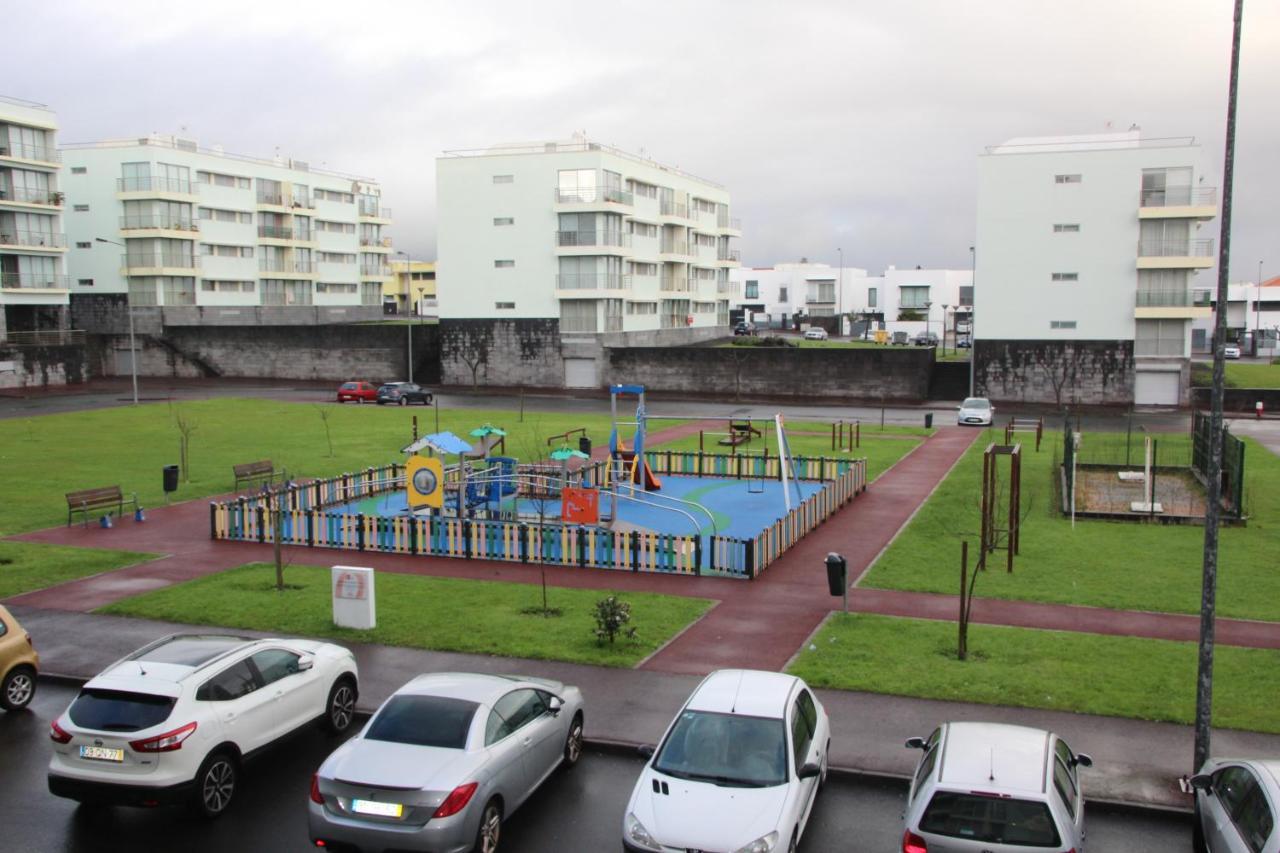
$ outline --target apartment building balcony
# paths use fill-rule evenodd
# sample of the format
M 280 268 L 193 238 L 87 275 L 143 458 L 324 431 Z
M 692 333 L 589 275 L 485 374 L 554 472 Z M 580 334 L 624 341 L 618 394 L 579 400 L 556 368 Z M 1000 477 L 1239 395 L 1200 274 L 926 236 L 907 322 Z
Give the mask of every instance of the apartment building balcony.
M 1137 269 L 1198 269 L 1211 267 L 1214 262 L 1214 239 L 1185 239 L 1165 240 L 1140 240 L 1138 250 Z
M 692 222 L 696 214 L 691 216 L 690 208 L 687 204 L 668 201 L 660 201 L 659 210 L 659 215 L 662 220 L 682 220 L 681 224 L 686 224 Z
M 63 192 L 44 189 L 36 189 L 9 186 L 0 188 L 0 206 L 13 207 L 25 210 L 28 205 L 43 208 L 53 208 L 60 209 L 64 206 L 65 196 Z
M 632 287 L 632 276 L 627 274 L 609 273 L 586 273 L 582 274 L 560 274 L 556 276 L 556 298 L 584 298 L 584 291 L 590 291 L 592 295 L 620 295 L 624 291 L 630 291 Z
M 370 204 L 360 203 L 358 211 L 358 221 L 379 224 L 391 224 L 392 212 L 390 208 Z
M 727 216 L 718 216 L 717 221 L 717 226 L 720 231 L 728 236 L 732 236 L 741 237 L 741 219 Z
M 664 238 L 661 242 L 660 253 L 666 260 L 680 259 L 680 262 L 685 262 L 696 258 L 697 246 L 691 246 L 687 241 Z
M 290 197 L 288 205 L 291 212 L 301 212 L 312 213 L 316 210 L 313 198 L 310 194 L 300 194 L 295 191 Z
M 14 143 L 0 139 L 0 160 L 7 160 L 20 161 L 24 167 L 34 167 L 49 171 L 58 170 L 62 161 L 62 155 L 53 147 L 32 145 L 23 143 Z
M 293 279 L 310 279 L 315 277 L 315 263 L 310 261 L 285 260 L 261 258 L 258 265 L 259 272 L 270 274 L 272 278 Z
M 359 241 L 361 249 L 360 251 L 376 253 L 389 253 L 394 250 L 391 238 L 373 238 L 361 237 Z
M 660 291 L 665 292 L 673 292 L 688 293 L 697 290 L 697 281 L 682 277 L 678 277 L 664 276 L 660 281 Z
M 270 245 L 309 243 L 314 239 L 311 229 L 298 229 L 291 226 L 258 225 L 258 239 L 265 244 Z
M 721 249 L 717 251 L 717 261 L 724 263 L 735 264 L 740 263 L 740 250 L 734 249 Z
M 717 285 L 716 289 L 717 295 L 727 295 L 736 298 L 740 296 L 740 288 L 738 283 L 729 281 L 717 281 Z
M 130 238 L 148 238 L 199 239 L 199 225 L 191 220 L 168 216 L 140 215 L 120 216 L 121 237 Z
M 1195 186 L 1197 187 L 1172 187 L 1158 190 L 1145 189 L 1140 192 L 1139 207 L 1139 219 L 1161 219 L 1186 218 L 1206 220 L 1215 218 L 1218 214 L 1216 187 Z
M 572 212 L 596 210 L 613 210 L 628 213 L 634 206 L 634 193 L 619 189 L 600 187 L 569 190 L 558 188 L 553 189 L 553 209 L 557 212 Z
M 392 273 L 390 266 L 386 264 L 360 264 L 360 271 L 361 277 L 367 279 L 389 277 Z
M 188 179 L 167 178 L 158 176 L 139 176 L 117 179 L 117 199 L 124 200 L 157 199 L 190 202 L 198 202 L 198 188 Z
M 574 256 L 607 254 L 614 255 L 625 255 L 630 247 L 632 235 L 616 230 L 589 230 L 585 231 L 556 231 L 556 249 L 558 255 Z
M 1138 291 L 1136 295 L 1134 315 L 1136 319 L 1173 319 L 1206 318 L 1212 316 L 1209 291 L 1171 290 L 1157 290 L 1155 291 Z
M 65 275 L 52 275 L 28 273 L 0 273 L 0 289 L 9 290 L 67 290 L 70 286 L 70 277 Z
M 197 274 L 200 268 L 200 255 L 162 252 L 140 252 L 121 255 L 121 274 L 128 276 L 191 276 Z
M 67 244 L 65 236 L 61 234 L 39 231 L 14 230 L 9 232 L 0 230 L 0 247 L 12 247 L 29 252 L 50 252 L 57 253 L 66 252 Z

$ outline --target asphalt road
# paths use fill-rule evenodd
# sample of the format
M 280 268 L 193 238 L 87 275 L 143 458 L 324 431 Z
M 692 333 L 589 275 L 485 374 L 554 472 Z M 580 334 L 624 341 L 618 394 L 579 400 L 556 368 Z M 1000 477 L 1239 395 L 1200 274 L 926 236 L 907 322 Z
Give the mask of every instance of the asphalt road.
M 42 683 L 29 711 L 0 715 L 0 848 L 9 853 L 109 853 L 140 850 L 235 851 L 246 853 L 315 850 L 308 844 L 305 801 L 311 774 L 338 741 L 310 728 L 274 748 L 248 767 L 232 810 L 219 821 L 205 822 L 178 808 L 149 810 L 121 808 L 89 809 L 48 794 L 45 777 L 49 753 L 48 724 L 75 696 L 72 688 Z M 506 823 L 502 848 L 509 853 L 617 853 L 623 809 L 642 764 L 640 758 L 589 751 L 576 769 L 557 773 Z M 819 798 L 800 849 L 809 853 L 898 850 L 905 789 L 898 783 L 833 778 Z M 1090 853 L 1180 850 L 1190 846 L 1189 817 L 1114 810 L 1094 804 L 1087 817 Z

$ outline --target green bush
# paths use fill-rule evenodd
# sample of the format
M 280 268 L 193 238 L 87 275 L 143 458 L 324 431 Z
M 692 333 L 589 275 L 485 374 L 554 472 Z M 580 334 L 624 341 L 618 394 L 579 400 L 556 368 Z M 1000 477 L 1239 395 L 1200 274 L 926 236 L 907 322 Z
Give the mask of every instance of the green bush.
M 631 606 L 612 595 L 597 602 L 593 612 L 596 623 L 595 635 L 599 645 L 606 639 L 613 645 L 618 634 L 622 634 L 628 639 L 636 639 L 636 628 L 628 626 L 631 616 Z
M 760 337 L 746 336 L 738 336 L 733 339 L 732 343 L 734 346 L 753 347 L 773 347 L 777 348 L 792 347 L 799 347 L 799 342 L 779 336 L 764 336 Z

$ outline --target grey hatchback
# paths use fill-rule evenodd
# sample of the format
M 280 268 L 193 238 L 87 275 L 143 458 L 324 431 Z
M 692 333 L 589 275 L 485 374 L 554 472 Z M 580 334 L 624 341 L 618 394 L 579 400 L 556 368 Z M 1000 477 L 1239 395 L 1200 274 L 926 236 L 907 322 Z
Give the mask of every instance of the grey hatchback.
M 375 401 L 378 405 L 388 404 L 405 405 L 409 403 L 420 403 L 424 405 L 430 405 L 434 399 L 431 392 L 414 383 L 404 382 L 394 382 L 382 385 L 378 389 Z

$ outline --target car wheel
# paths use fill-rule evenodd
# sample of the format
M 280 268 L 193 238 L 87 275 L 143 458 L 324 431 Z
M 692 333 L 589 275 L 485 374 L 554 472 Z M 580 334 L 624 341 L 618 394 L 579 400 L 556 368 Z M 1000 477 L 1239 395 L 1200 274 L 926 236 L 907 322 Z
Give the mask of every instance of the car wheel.
M 207 818 L 216 818 L 224 813 L 232 801 L 238 776 L 238 768 L 235 760 L 229 752 L 216 752 L 208 757 L 201 766 L 195 777 L 194 806 L 196 811 Z
M 581 757 L 583 749 L 583 717 L 581 713 L 577 713 L 572 720 L 566 740 L 563 756 L 563 762 L 566 767 L 571 768 L 576 765 Z
M 27 666 L 18 666 L 10 670 L 5 676 L 0 686 L 0 706 L 9 712 L 25 708 L 33 698 L 36 688 L 35 671 Z
M 501 834 L 502 812 L 500 805 L 496 798 L 490 800 L 486 805 L 482 814 L 475 844 L 473 848 L 474 853 L 494 853 L 498 851 Z
M 403 406 L 407 405 L 407 398 L 406 398 L 402 396 L 399 400 L 399 406 Z
M 357 692 L 356 683 L 349 677 L 342 677 L 335 682 L 331 688 L 325 708 L 324 725 L 329 732 L 336 735 L 341 735 L 349 729 L 353 721 Z

